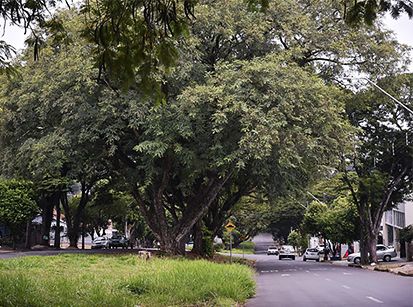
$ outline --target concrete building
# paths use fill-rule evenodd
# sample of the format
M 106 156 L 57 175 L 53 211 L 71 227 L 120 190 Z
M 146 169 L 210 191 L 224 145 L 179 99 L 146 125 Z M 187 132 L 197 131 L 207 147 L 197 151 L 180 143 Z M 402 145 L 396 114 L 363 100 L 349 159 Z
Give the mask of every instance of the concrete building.
M 404 248 L 401 248 L 399 241 L 399 230 L 409 225 L 413 225 L 413 201 L 411 200 L 399 204 L 396 208 L 385 212 L 382 222 L 382 230 L 383 244 L 387 245 L 391 245 L 395 247 L 397 251 L 401 252 L 402 257 L 404 253 Z

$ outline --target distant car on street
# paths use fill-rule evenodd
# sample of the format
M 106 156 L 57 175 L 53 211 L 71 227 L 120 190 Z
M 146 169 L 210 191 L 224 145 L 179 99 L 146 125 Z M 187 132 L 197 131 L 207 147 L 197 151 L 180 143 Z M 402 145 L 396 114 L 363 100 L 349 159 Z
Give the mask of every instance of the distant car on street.
M 108 248 L 110 243 L 110 239 L 108 237 L 104 236 L 100 237 L 98 237 L 93 240 L 92 243 L 91 248 L 94 249 L 104 248 Z
M 295 254 L 293 246 L 289 245 L 282 245 L 280 250 L 279 251 L 279 260 L 281 260 L 285 258 L 289 258 L 293 260 L 295 260 Z
M 115 236 L 117 237 L 113 237 L 110 239 L 109 246 L 111 248 L 116 248 L 118 247 L 127 248 L 129 244 L 129 240 L 124 236 Z
M 392 257 L 393 258 L 397 256 L 396 250 L 395 252 L 394 247 L 390 247 L 380 244 L 376 246 L 376 251 L 378 260 L 382 260 L 386 262 L 390 262 Z M 347 260 L 348 262 L 352 262 L 358 265 L 361 261 L 361 257 L 360 253 L 353 253 L 348 256 Z
M 267 250 L 267 255 L 278 255 L 279 253 L 278 248 L 275 246 L 269 246 Z
M 303 256 L 303 261 L 312 260 L 316 260 L 314 261 L 319 262 L 320 258 L 320 256 L 319 249 L 315 248 L 307 248 Z

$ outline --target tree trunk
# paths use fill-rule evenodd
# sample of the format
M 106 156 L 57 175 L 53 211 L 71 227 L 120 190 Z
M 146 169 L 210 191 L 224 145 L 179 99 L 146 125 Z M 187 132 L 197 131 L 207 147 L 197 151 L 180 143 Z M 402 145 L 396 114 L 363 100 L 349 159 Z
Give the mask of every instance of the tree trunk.
M 53 210 L 54 204 L 49 200 L 51 199 L 46 199 L 43 207 L 42 208 L 42 215 L 41 236 L 41 245 L 43 245 L 49 247 L 50 237 L 50 231 L 53 214 Z
M 378 241 L 377 234 L 373 231 L 370 232 L 369 245 L 368 243 L 369 251 L 369 259 L 370 263 L 377 263 L 377 251 L 376 253 L 377 245 L 377 239 Z
M 368 257 L 369 250 L 369 246 L 368 241 L 369 243 L 369 238 L 368 234 L 369 232 L 366 225 L 368 223 L 365 221 L 361 219 L 363 218 L 360 218 L 361 228 L 360 247 L 361 264 L 364 265 L 370 264 L 369 263 L 369 255 Z
M 67 194 L 63 198 L 63 205 L 65 209 L 66 217 L 68 232 L 69 243 L 69 247 L 74 248 L 78 248 L 78 243 L 80 236 L 80 227 L 84 212 L 85 207 L 89 200 L 89 194 L 90 188 L 86 187 L 86 183 L 82 182 L 82 194 L 75 212 L 74 217 L 67 202 Z
M 30 249 L 31 245 L 31 239 L 30 241 L 31 235 L 31 219 L 28 219 L 27 223 L 26 221 L 26 225 L 25 242 L 25 249 Z
M 60 249 L 60 217 L 61 213 L 60 206 L 60 201 L 58 201 L 56 207 L 56 224 L 55 231 L 54 246 L 56 249 Z
M 185 242 L 183 241 L 178 241 L 173 238 L 165 238 L 164 240 L 160 242 L 160 250 L 169 255 L 184 255 L 185 253 Z
M 192 252 L 195 254 L 203 256 L 203 249 L 204 251 L 203 242 L 202 223 L 202 221 L 198 221 L 194 226 L 193 231 L 193 247 Z

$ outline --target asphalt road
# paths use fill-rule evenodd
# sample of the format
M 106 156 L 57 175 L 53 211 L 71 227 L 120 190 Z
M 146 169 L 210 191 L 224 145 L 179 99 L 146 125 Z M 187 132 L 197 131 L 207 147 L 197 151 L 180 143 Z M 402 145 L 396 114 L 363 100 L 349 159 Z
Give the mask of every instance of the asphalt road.
M 257 260 L 257 291 L 256 296 L 247 302 L 247 307 L 286 306 L 307 306 L 330 306 L 370 306 L 413 307 L 413 278 L 400 276 L 389 273 L 381 272 L 349 267 L 345 265 L 335 265 L 328 263 L 310 261 L 304 262 L 300 256 L 295 261 L 286 259 L 280 261 L 277 256 L 267 256 L 263 251 L 265 243 L 257 245 L 260 253 L 247 257 Z

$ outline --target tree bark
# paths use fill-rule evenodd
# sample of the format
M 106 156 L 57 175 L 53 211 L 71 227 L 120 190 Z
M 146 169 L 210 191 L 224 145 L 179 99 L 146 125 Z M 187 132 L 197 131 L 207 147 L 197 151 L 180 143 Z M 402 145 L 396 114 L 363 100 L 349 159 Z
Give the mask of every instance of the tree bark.
M 60 206 L 60 200 L 59 200 L 56 205 L 56 222 L 55 233 L 54 246 L 56 249 L 60 249 L 60 228 L 60 217 L 61 213 Z
M 42 206 L 42 215 L 41 236 L 41 243 L 39 244 L 49 247 L 50 239 L 50 234 L 51 224 L 53 216 L 54 200 L 54 195 L 51 196 L 47 196 L 43 198 L 41 202 Z
M 210 174 L 208 183 L 206 185 L 202 179 L 196 194 L 189 197 L 185 200 L 185 206 L 179 219 L 172 224 L 168 220 L 165 209 L 167 211 L 165 196 L 168 192 L 165 190 L 169 179 L 169 175 L 165 169 L 164 171 L 161 182 L 154 186 L 155 190 L 152 194 L 153 198 L 144 200 L 144 198 L 134 186 L 133 194 L 139 205 L 139 207 L 148 224 L 159 243 L 162 251 L 168 254 L 185 254 L 185 241 L 194 226 L 207 212 L 211 205 L 217 197 L 223 186 L 232 175 L 232 171 L 228 173 L 225 177 L 220 177 L 216 174 Z
M 193 247 L 192 252 L 197 255 L 204 256 L 203 253 L 204 248 L 203 243 L 202 223 L 202 221 L 198 221 L 194 226 L 193 231 Z
M 80 227 L 83 217 L 85 207 L 89 200 L 89 194 L 90 188 L 86 186 L 86 182 L 82 182 L 82 190 L 80 199 L 73 216 L 70 208 L 68 204 L 67 195 L 63 195 L 62 199 L 62 203 L 65 210 L 69 242 L 69 247 L 74 248 L 78 248 L 78 243 L 80 236 Z
M 368 226 L 368 220 L 362 216 L 366 214 L 362 211 L 359 211 L 360 222 L 361 230 L 360 243 L 360 247 L 361 265 L 365 265 L 369 264 L 369 255 L 368 257 L 369 251 L 369 236 L 370 230 Z
M 28 219 L 26 223 L 26 227 L 25 240 L 25 249 L 30 249 L 31 245 L 31 219 Z
M 377 245 L 377 234 L 376 234 L 373 229 L 370 233 L 369 243 L 368 248 L 369 246 L 369 262 L 372 263 L 377 263 L 377 251 L 376 253 Z

